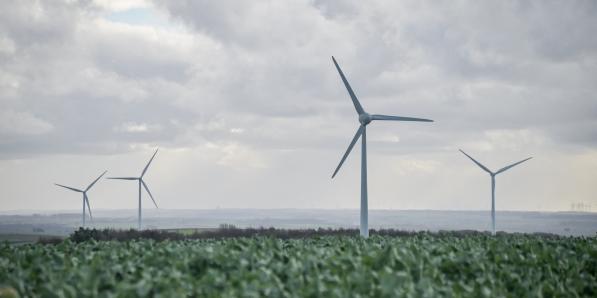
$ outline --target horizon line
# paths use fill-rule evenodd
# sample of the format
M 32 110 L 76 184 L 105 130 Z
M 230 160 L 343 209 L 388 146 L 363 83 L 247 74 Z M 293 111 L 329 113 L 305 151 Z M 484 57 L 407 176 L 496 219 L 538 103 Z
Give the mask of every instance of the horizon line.
M 291 207 L 269 208 L 221 207 L 214 207 L 210 208 L 196 208 L 190 209 L 168 208 L 161 208 L 157 209 L 153 208 L 142 208 L 148 210 L 155 210 L 152 212 L 167 211 L 200 211 L 233 210 L 243 210 L 266 211 L 285 210 L 308 211 L 359 211 L 359 208 L 299 208 Z M 8 210 L 0 210 L 0 215 L 7 215 L 12 212 L 19 213 L 25 213 L 30 212 L 34 214 L 39 213 L 51 213 L 56 214 L 68 212 L 80 213 L 80 209 L 10 209 Z M 385 208 L 369 209 L 372 211 L 430 211 L 453 212 L 490 212 L 490 209 L 434 209 L 424 208 L 420 209 L 412 208 L 403 209 Z M 511 210 L 500 210 L 495 212 L 525 212 L 548 213 L 597 213 L 597 211 L 551 210 Z M 137 208 L 121 208 L 117 209 L 103 208 L 97 208 L 93 211 L 137 211 Z

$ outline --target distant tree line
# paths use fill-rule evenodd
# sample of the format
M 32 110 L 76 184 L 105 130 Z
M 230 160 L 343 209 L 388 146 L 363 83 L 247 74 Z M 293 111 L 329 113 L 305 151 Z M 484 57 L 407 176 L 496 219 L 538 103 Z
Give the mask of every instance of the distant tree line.
M 157 241 L 163 241 L 167 240 L 171 241 L 201 239 L 219 239 L 243 237 L 271 237 L 281 239 L 292 239 L 309 238 L 327 236 L 358 236 L 360 230 L 340 228 L 335 229 L 329 228 L 307 229 L 277 229 L 272 227 L 268 228 L 263 227 L 257 228 L 238 228 L 232 225 L 221 225 L 219 228 L 211 230 L 197 231 L 187 234 L 170 230 L 141 230 L 131 229 L 127 230 L 107 229 L 95 229 L 80 228 L 74 232 L 69 237 L 70 240 L 77 243 L 94 240 L 95 241 L 126 241 L 142 239 L 151 239 Z M 370 230 L 370 235 L 375 235 L 397 237 L 407 237 L 429 235 L 458 237 L 481 236 L 490 236 L 490 232 L 484 232 L 472 230 L 448 231 L 440 231 L 436 232 L 422 231 L 416 232 L 393 229 Z M 40 243 L 53 244 L 61 242 L 59 239 L 48 239 L 40 238 Z M 545 233 L 535 233 L 531 235 L 552 238 L 557 238 L 562 236 Z M 497 235 L 511 235 L 513 234 L 501 232 Z

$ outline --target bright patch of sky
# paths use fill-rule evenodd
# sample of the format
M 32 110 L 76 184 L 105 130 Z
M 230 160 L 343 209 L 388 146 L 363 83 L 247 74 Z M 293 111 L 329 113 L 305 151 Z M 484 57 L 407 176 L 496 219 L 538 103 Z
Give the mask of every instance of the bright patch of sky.
M 159 28 L 173 30 L 181 29 L 170 21 L 166 15 L 160 13 L 154 9 L 149 7 L 139 7 L 137 8 L 131 8 L 121 11 L 115 11 L 111 12 L 105 16 L 106 20 L 117 23 L 122 23 L 135 26 L 146 26 Z

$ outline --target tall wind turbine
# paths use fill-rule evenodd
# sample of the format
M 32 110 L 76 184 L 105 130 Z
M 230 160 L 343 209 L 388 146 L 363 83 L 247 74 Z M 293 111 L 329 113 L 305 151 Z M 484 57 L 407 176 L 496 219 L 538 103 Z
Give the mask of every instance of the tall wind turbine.
M 143 170 L 139 177 L 109 177 L 106 179 L 129 180 L 138 180 L 138 229 L 141 230 L 142 224 L 142 205 L 141 201 L 142 193 L 141 187 L 143 186 L 149 195 L 154 204 L 157 209 L 158 207 L 148 187 L 144 181 L 143 177 L 147 171 L 149 166 L 157 153 L 158 149 L 157 148 L 155 152 Z
M 83 199 L 82 220 L 82 227 L 85 227 L 86 214 L 85 207 L 87 206 L 89 212 L 89 216 L 91 220 L 92 219 L 92 215 L 88 198 L 87 193 L 87 191 L 91 189 L 91 187 L 108 171 L 105 171 L 97 178 L 84 190 L 78 189 L 71 187 L 55 183 L 55 185 L 77 192 L 82 193 L 83 195 Z
M 361 105 L 334 57 L 332 55 L 332 60 L 352 100 L 354 106 L 358 115 L 359 127 L 349 146 L 332 176 L 334 178 L 357 141 L 362 135 L 361 164 L 361 196 L 360 219 L 360 235 L 365 238 L 369 236 L 368 223 L 368 206 L 367 183 L 367 165 L 366 142 L 366 127 L 372 120 L 409 121 L 433 122 L 433 120 L 417 118 L 397 116 L 380 115 L 376 114 L 371 115 L 366 112 Z
M 491 208 L 492 224 L 492 235 L 496 235 L 495 222 L 495 176 L 507 170 L 528 160 L 532 158 L 532 157 L 527 158 L 518 162 L 512 164 L 502 168 L 495 172 L 493 172 L 476 160 L 463 151 L 464 150 L 459 149 L 459 150 L 481 168 L 485 171 L 490 174 L 491 178 L 492 194 L 492 204 Z

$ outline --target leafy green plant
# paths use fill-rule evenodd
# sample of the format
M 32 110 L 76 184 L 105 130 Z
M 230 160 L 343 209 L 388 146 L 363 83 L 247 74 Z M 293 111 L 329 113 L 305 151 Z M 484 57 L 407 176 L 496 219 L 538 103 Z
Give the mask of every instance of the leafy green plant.
M 394 237 L 375 235 L 367 239 L 349 236 L 327 236 L 293 239 L 284 239 L 269 237 L 252 237 L 169 241 L 140 240 L 124 241 L 85 241 L 78 243 L 68 239 L 56 245 L 0 245 L 0 281 L 25 297 L 182 297 L 186 296 L 203 297 L 429 297 L 455 296 L 470 297 L 535 297 L 540 296 L 597 297 L 597 242 L 595 238 L 574 238 L 503 234 L 493 237 L 483 234 L 464 235 L 419 233 L 404 237 Z

